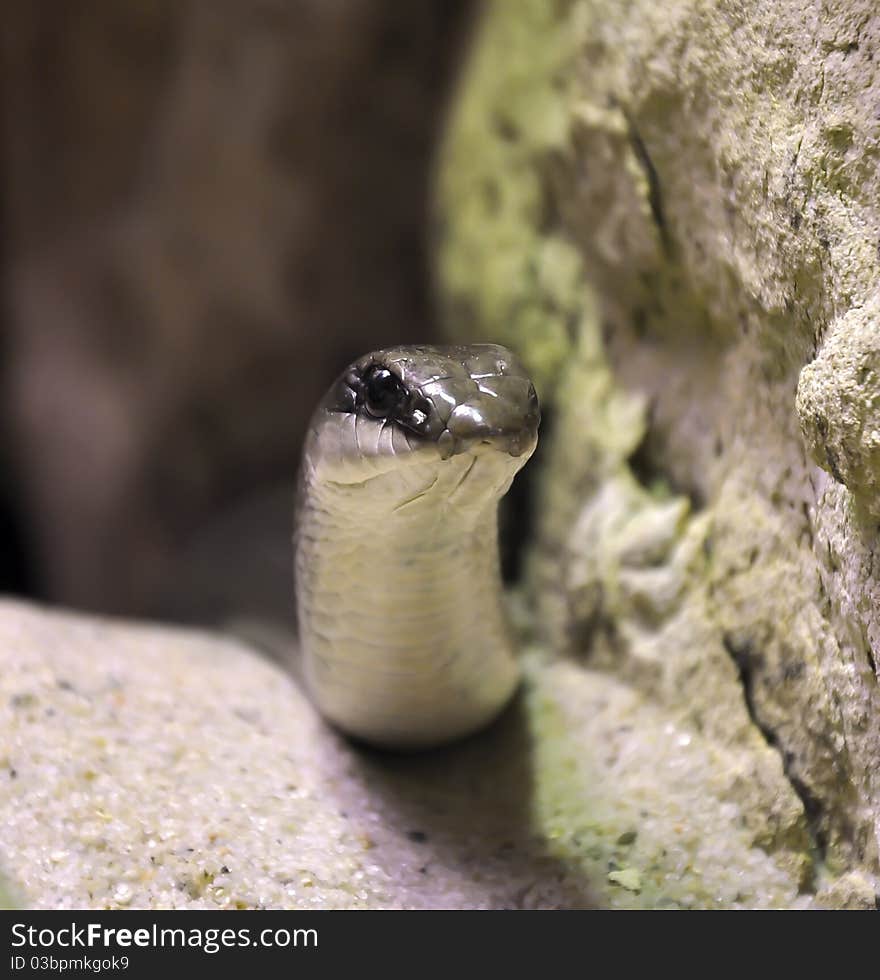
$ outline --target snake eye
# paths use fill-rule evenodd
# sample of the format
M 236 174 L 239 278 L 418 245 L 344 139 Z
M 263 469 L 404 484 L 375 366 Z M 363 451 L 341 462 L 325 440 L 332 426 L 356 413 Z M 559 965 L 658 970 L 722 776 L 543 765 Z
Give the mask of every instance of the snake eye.
M 380 367 L 373 367 L 365 378 L 364 391 L 365 406 L 369 414 L 375 417 L 387 417 L 403 402 L 407 394 L 405 386 L 393 373 L 386 368 Z

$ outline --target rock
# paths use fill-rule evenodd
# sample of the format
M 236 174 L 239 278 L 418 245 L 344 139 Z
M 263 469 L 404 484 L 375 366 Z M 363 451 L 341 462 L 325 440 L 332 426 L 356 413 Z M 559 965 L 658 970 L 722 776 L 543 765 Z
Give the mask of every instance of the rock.
M 877 681 L 880 628 L 878 461 L 877 285 L 878 281 L 880 30 L 870 2 L 854 0 L 818 11 L 752 2 L 746 4 L 584 0 L 553 6 L 535 1 L 491 6 L 445 149 L 438 203 L 447 216 L 440 265 L 452 330 L 517 346 L 538 377 L 552 427 L 545 440 L 535 507 L 540 531 L 529 565 L 542 640 L 586 686 L 599 673 L 698 733 L 716 751 L 741 753 L 753 775 L 730 793 L 746 819 L 758 825 L 784 799 L 783 813 L 800 807 L 803 822 L 769 820 L 769 837 L 800 854 L 811 865 L 800 886 L 818 904 L 864 903 L 877 882 L 880 817 L 880 700 Z
M 0 910 L 11 910 L 19 907 L 19 902 L 14 889 L 5 876 L 0 875 Z
M 831 326 L 816 358 L 804 367 L 799 378 L 796 406 L 806 444 L 813 460 L 852 493 L 854 501 L 875 524 L 880 518 L 880 302 L 873 296 L 866 304 L 849 311 Z
M 353 746 L 325 727 L 288 674 L 232 638 L 143 624 L 103 621 L 3 601 L 0 610 L 0 799 L 4 830 L 0 860 L 28 905 L 52 908 L 513 908 L 794 906 L 807 864 L 800 850 L 802 810 L 782 777 L 778 755 L 766 751 L 779 798 L 767 798 L 766 777 L 755 777 L 753 752 L 718 746 L 613 677 L 531 653 L 525 693 L 495 728 L 461 745 L 419 757 L 378 754 Z
M 609 872 L 608 877 L 609 881 L 622 887 L 630 891 L 638 893 L 641 889 L 641 877 L 637 869 L 631 868 L 625 868 L 618 871 Z
M 876 879 L 856 871 L 849 872 L 830 882 L 817 893 L 817 901 L 825 908 L 836 909 L 877 910 L 877 886 Z

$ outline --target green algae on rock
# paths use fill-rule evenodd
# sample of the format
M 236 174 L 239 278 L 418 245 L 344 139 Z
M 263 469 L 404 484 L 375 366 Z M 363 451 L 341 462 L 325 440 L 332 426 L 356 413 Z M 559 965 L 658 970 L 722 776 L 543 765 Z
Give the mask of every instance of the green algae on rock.
M 539 0 L 525 0 L 511 17 L 502 4 L 489 4 L 474 43 L 473 54 L 459 84 L 458 97 L 438 169 L 438 273 L 443 286 L 438 298 L 447 311 L 446 328 L 453 338 L 506 336 L 508 344 L 524 358 L 542 397 L 552 397 L 552 382 L 569 348 L 573 326 L 582 308 L 583 283 L 579 253 L 561 236 L 542 233 L 547 202 L 538 162 L 567 140 L 569 107 L 558 91 L 570 73 L 578 35 L 559 8 Z

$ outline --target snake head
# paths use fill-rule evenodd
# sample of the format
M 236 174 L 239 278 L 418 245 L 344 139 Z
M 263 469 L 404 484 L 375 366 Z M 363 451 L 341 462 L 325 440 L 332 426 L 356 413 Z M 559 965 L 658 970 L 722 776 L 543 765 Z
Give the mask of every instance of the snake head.
M 309 455 L 333 470 L 339 482 L 363 481 L 367 472 L 378 475 L 409 461 L 423 461 L 430 457 L 445 460 L 462 454 L 500 451 L 524 463 L 535 449 L 541 413 L 535 389 L 518 357 L 498 344 L 466 346 L 412 346 L 388 348 L 365 355 L 349 366 L 331 387 L 315 413 L 309 436 Z

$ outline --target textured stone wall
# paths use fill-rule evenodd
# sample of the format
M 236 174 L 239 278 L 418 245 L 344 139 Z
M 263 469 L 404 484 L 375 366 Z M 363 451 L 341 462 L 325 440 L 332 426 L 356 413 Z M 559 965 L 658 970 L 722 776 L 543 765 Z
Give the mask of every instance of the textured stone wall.
M 746 771 L 730 793 L 745 804 L 755 847 L 802 858 L 799 891 L 830 904 L 873 905 L 880 815 L 880 702 L 877 688 L 878 580 L 873 561 L 878 529 L 880 350 L 878 287 L 880 268 L 880 20 L 872 3 L 573 2 L 527 2 L 492 7 L 447 152 L 439 202 L 447 217 L 439 265 L 452 329 L 509 341 L 529 358 L 550 408 L 538 505 L 541 528 L 531 567 L 540 623 L 552 651 L 584 676 L 610 675 L 725 751 L 737 751 Z

